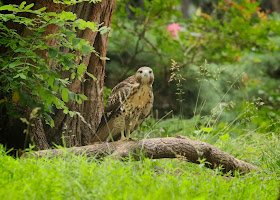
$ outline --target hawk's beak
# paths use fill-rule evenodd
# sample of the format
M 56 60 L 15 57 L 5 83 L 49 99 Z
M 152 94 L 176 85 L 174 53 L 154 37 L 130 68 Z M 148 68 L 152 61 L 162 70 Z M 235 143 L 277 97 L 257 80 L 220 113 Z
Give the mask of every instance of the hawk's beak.
M 146 77 L 150 76 L 149 75 L 149 73 L 148 72 L 144 72 L 143 76 L 144 75 Z

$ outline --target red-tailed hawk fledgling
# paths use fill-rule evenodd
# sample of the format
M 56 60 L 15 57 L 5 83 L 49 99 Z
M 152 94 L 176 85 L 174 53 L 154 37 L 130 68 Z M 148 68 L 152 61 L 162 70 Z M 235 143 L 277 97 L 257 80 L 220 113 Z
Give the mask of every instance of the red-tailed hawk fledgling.
M 111 140 L 115 141 L 119 139 L 124 140 L 130 138 L 130 134 L 139 126 L 150 113 L 153 105 L 153 98 L 152 86 L 154 79 L 154 75 L 152 69 L 148 67 L 142 67 L 137 70 L 135 75 L 129 77 L 115 86 L 112 90 L 105 107 L 103 116 L 100 123 L 92 142 L 107 141 Z

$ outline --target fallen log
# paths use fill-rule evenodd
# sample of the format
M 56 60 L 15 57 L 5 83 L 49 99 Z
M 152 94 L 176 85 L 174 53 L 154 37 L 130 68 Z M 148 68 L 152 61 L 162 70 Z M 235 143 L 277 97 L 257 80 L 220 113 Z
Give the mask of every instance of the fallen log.
M 186 137 L 180 135 L 176 137 L 156 138 L 144 139 L 137 141 L 120 141 L 107 143 L 95 143 L 91 145 L 85 146 L 69 148 L 65 150 L 78 154 L 85 154 L 88 156 L 99 158 L 110 155 L 118 159 L 127 158 L 132 155 L 135 159 L 139 159 L 139 156 L 144 155 L 149 158 L 153 159 L 170 158 L 183 158 L 187 161 L 198 164 L 200 164 L 199 159 L 205 159 L 205 166 L 212 169 L 222 166 L 222 172 L 227 173 L 237 171 L 244 173 L 254 170 L 259 170 L 256 166 L 238 159 L 220 150 L 214 146 L 204 142 L 191 140 Z M 49 156 L 63 156 L 66 152 L 61 149 L 51 149 L 47 150 L 41 150 L 30 154 L 38 157 Z

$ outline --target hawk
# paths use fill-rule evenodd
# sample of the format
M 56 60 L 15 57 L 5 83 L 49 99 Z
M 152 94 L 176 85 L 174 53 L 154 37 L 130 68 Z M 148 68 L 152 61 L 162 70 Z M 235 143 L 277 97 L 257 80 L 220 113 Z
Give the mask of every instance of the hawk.
M 153 95 L 152 86 L 154 79 L 154 75 L 152 69 L 148 67 L 142 67 L 137 70 L 135 75 L 129 77 L 115 86 L 112 90 L 110 94 L 106 105 L 104 109 L 104 113 L 102 117 L 101 121 L 92 142 L 109 141 L 124 140 L 128 140 L 132 132 L 138 128 L 138 127 L 150 113 L 152 108 L 154 99 Z

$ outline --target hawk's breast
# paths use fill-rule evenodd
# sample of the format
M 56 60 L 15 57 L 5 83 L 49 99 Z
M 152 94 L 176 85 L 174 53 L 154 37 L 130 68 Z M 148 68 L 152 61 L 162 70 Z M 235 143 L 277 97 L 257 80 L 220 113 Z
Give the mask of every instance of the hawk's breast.
M 147 85 L 140 87 L 137 92 L 136 92 L 129 97 L 128 102 L 132 104 L 133 104 L 133 106 L 140 108 L 142 108 L 148 103 L 151 98 L 151 88 Z
M 132 93 L 122 107 L 123 111 L 124 110 L 126 117 L 130 118 L 133 122 L 132 121 L 133 125 L 135 120 L 137 121 L 139 117 L 142 113 L 149 101 L 150 102 L 151 101 L 152 93 L 151 87 L 147 86 L 149 85 L 145 85 L 139 88 L 135 88 L 135 91 L 132 91 Z

